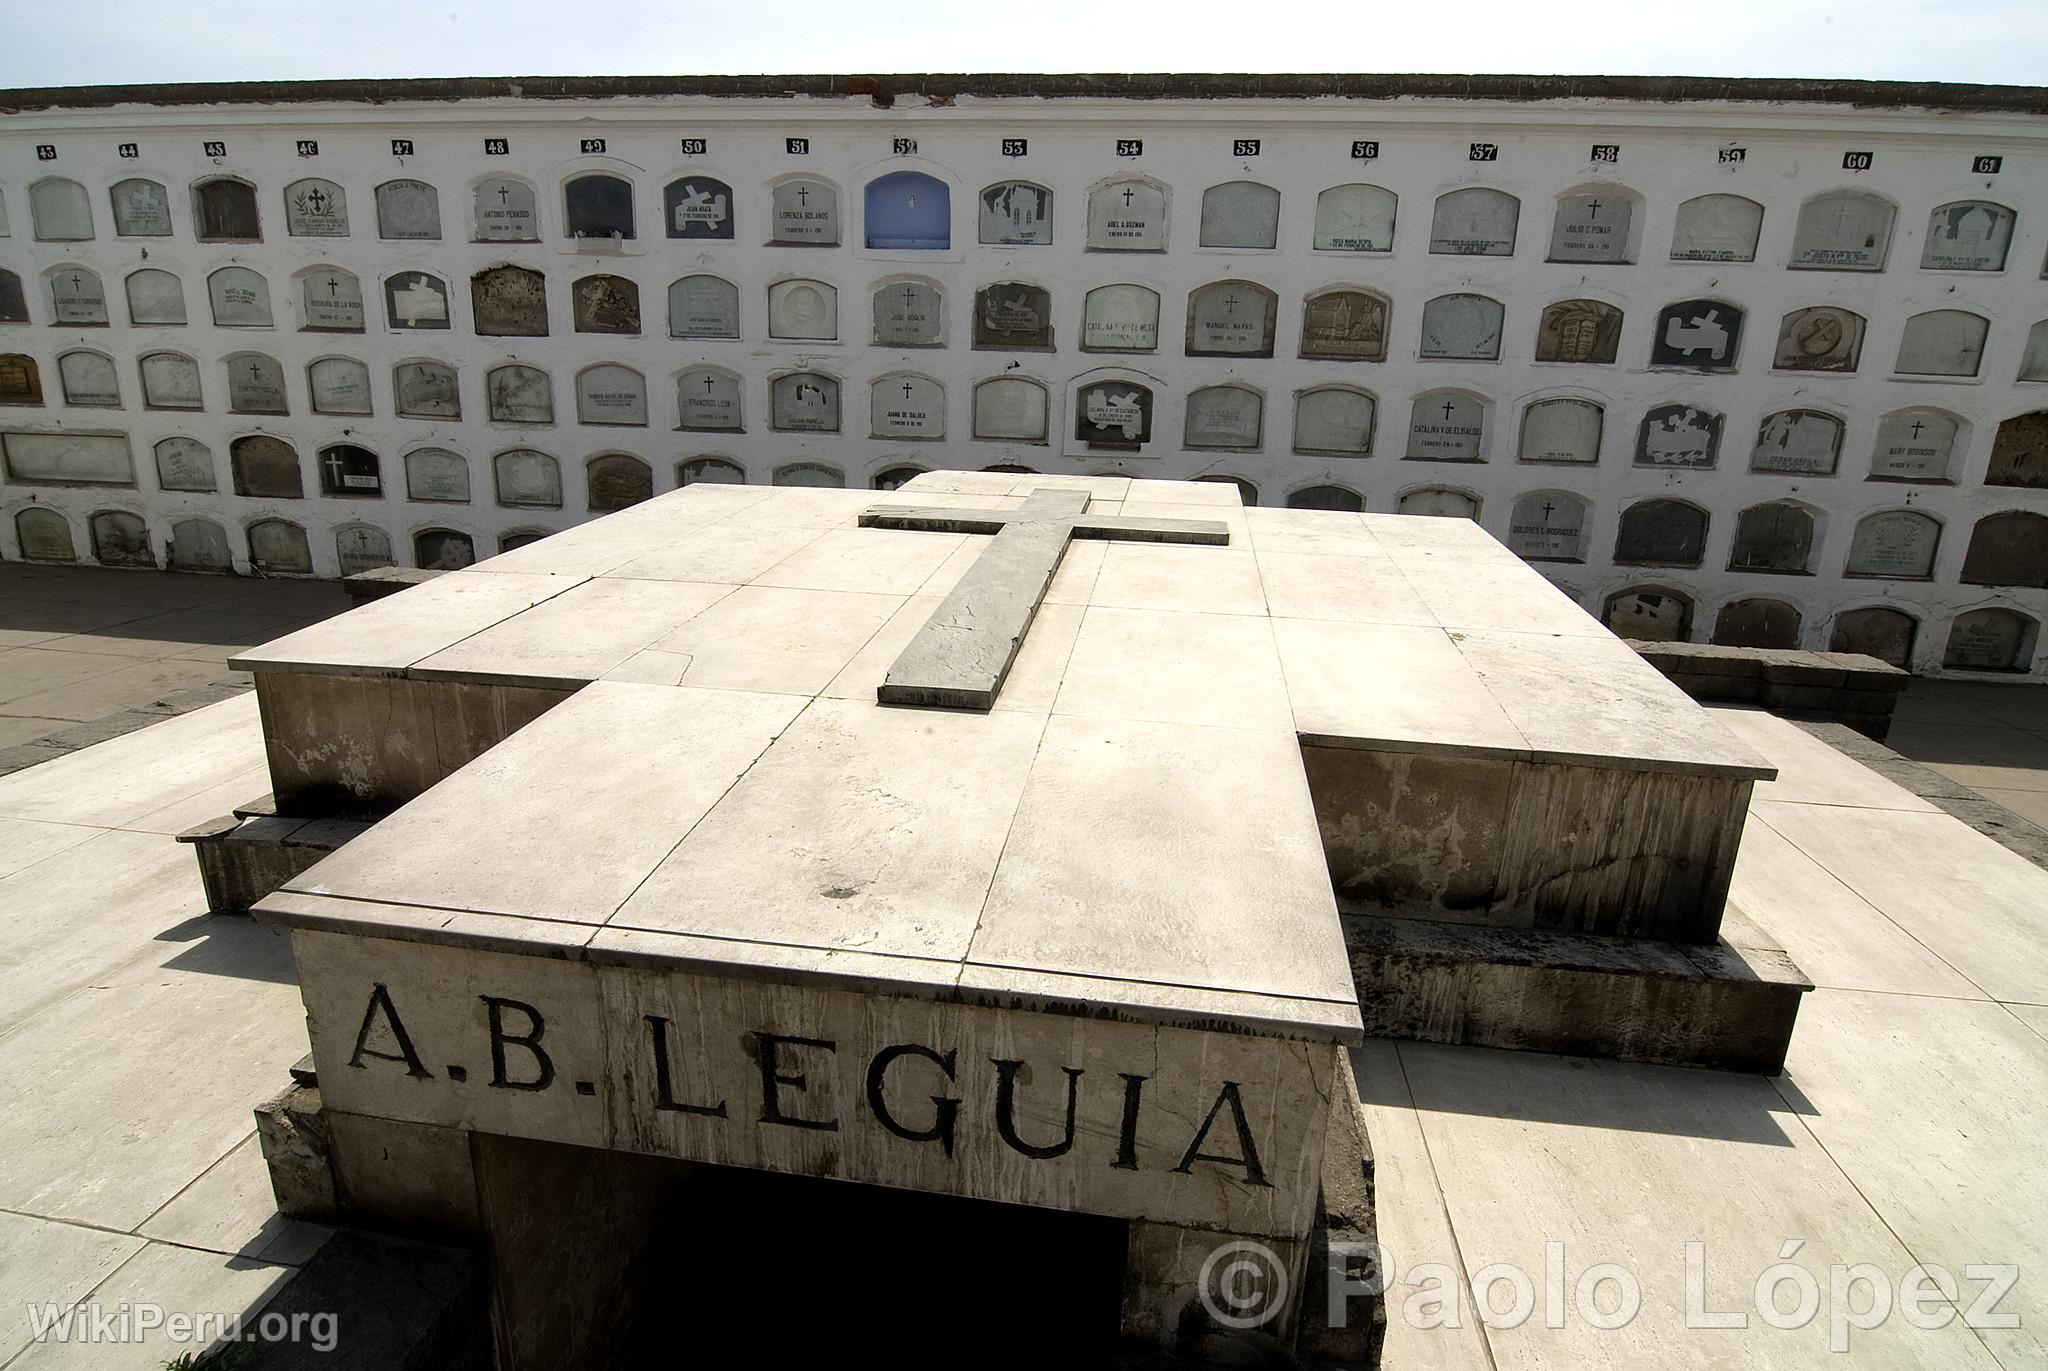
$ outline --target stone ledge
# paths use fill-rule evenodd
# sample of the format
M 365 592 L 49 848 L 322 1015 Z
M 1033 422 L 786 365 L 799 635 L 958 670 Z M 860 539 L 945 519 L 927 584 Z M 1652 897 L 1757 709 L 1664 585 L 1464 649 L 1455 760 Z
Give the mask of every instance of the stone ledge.
M 369 824 L 342 819 L 277 816 L 273 813 L 254 817 L 222 816 L 178 833 L 176 840 L 194 847 L 211 913 L 246 913 L 259 901 L 366 830 Z
M 342 577 L 342 587 L 349 596 L 353 605 L 360 605 L 389 596 L 447 574 L 445 570 L 391 567 L 379 567 Z
M 1689 696 L 1703 703 L 1753 703 L 1778 712 L 1840 722 L 1879 742 L 1886 736 L 1897 697 L 1914 678 L 1908 673 L 1875 658 L 1859 654 L 1726 646 L 1711 644 L 1630 640 L 1628 645 Z
M 1342 919 L 1367 1035 L 1428 1042 L 1546 1052 L 1770 1074 L 1782 1069 L 1801 998 L 1813 986 L 1780 950 L 1737 947 L 1727 941 L 1701 946 L 1416 921 L 1347 911 Z

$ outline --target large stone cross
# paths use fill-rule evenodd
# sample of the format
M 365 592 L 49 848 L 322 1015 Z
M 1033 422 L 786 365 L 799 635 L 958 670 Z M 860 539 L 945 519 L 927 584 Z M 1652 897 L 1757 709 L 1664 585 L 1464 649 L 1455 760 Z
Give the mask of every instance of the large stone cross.
M 1228 526 L 1215 521 L 1088 516 L 1089 497 L 1084 491 L 1051 489 L 1030 494 L 1021 509 L 1003 510 L 879 506 L 860 515 L 861 527 L 996 535 L 897 659 L 876 692 L 880 703 L 991 709 L 1070 541 L 1074 538 L 1224 545 L 1229 541 Z

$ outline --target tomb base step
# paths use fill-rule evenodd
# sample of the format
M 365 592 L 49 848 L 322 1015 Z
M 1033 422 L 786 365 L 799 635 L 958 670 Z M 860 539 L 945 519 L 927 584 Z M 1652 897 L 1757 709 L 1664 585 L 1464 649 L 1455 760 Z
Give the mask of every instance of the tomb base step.
M 368 824 L 337 818 L 308 819 L 267 814 L 239 818 L 239 814 L 221 817 L 179 833 L 177 840 L 194 847 L 211 913 L 246 913 L 254 904 L 367 829 Z
M 1685 944 L 1430 922 L 1347 910 L 1342 920 L 1367 1035 L 1426 1042 L 1548 1052 L 1769 1074 L 1781 1071 L 1802 996 L 1813 986 L 1781 950 L 1731 943 Z

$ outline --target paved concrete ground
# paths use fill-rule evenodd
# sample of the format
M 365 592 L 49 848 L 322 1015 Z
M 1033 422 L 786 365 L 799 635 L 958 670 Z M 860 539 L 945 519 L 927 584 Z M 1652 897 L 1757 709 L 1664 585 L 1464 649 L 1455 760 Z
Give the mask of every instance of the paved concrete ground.
M 1916 680 L 1903 696 L 1887 745 L 2044 828 L 2048 828 L 2048 686 Z
M 270 639 L 349 607 L 347 597 L 334 583 L 38 566 L 0 562 L 0 775 L 136 727 L 160 717 L 211 702 L 248 685 L 247 674 L 228 671 L 225 660 L 240 648 Z

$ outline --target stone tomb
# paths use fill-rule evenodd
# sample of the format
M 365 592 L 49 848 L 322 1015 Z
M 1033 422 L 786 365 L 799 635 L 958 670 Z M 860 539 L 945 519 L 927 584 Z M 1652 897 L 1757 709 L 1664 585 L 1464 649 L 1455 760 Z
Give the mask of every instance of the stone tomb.
M 1197 1289 L 1216 1254 L 1248 1240 L 1271 1250 L 1289 1291 L 1258 1323 L 1287 1347 L 1300 1309 L 1323 1307 L 1308 1253 L 1358 1174 L 1342 1048 L 1359 1030 L 1774 1070 L 1802 987 L 1780 954 L 1720 937 L 1721 906 L 1751 784 L 1770 768 L 1472 522 L 1245 508 L 1229 484 L 929 472 L 890 492 L 695 484 L 362 607 L 235 658 L 255 676 L 278 814 L 381 820 L 257 907 L 292 933 L 334 1168 L 361 1177 L 402 1159 L 404 1184 L 358 1186 L 354 1217 L 392 1222 L 460 1211 L 494 1256 L 500 1367 L 599 1365 L 609 1330 L 522 1317 L 519 1291 L 583 1289 L 635 1261 L 653 1233 L 567 1212 L 535 1243 L 492 1198 L 540 1173 L 495 1170 L 502 1147 L 579 1148 L 577 1166 L 654 1166 L 649 1158 L 817 1176 L 1103 1216 L 1125 1224 L 1122 1339 L 1209 1352 L 1223 1330 Z

